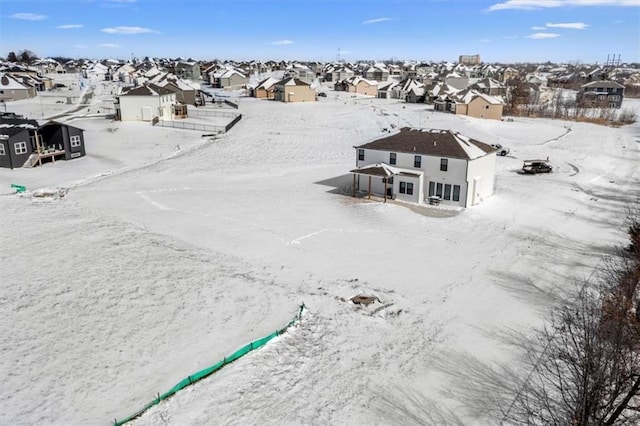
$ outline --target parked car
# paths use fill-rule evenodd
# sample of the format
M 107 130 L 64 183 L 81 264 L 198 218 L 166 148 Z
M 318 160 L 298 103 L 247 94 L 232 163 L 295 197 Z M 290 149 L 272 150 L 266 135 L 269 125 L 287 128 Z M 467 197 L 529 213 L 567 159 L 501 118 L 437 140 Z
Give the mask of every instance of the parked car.
M 505 156 L 510 152 L 509 148 L 503 146 L 499 144 L 491 144 L 492 147 L 496 149 L 496 155 Z
M 316 95 L 319 97 L 327 97 L 327 94 L 325 92 L 321 92 Z
M 523 164 L 522 171 L 526 174 L 549 173 L 551 173 L 553 169 L 552 165 L 546 160 L 526 160 Z

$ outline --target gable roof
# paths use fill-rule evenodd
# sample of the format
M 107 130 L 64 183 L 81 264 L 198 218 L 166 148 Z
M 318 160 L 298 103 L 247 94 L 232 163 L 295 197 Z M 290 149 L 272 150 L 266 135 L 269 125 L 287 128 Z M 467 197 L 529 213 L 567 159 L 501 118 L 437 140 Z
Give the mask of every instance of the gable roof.
M 276 85 L 280 86 L 284 85 L 285 86 L 310 86 L 310 84 L 303 81 L 297 78 L 293 77 L 289 78 L 286 78 L 276 83 Z
M 581 86 L 581 88 L 592 88 L 596 87 L 609 88 L 624 88 L 624 86 L 615 82 L 611 81 L 593 81 L 595 82 L 588 83 Z
M 145 85 L 133 88 L 122 94 L 119 96 L 157 96 L 168 95 L 174 93 L 174 92 L 165 88 L 156 85 L 151 83 L 144 84 Z
M 355 148 L 377 150 L 394 152 L 411 153 L 418 155 L 422 155 L 469 160 L 479 158 L 496 151 L 489 145 L 450 130 L 430 129 L 417 129 L 405 127 L 395 134 L 367 143 Z

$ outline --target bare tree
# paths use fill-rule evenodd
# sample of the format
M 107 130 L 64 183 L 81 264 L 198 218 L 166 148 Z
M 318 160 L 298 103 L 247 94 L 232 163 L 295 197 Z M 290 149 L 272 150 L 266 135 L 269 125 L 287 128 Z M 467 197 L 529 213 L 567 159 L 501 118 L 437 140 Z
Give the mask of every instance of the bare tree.
M 640 215 L 637 210 L 632 216 L 629 234 L 632 243 L 628 249 L 620 251 L 620 255 L 607 261 L 598 278 L 580 283 L 574 301 L 566 304 L 552 315 L 548 326 L 538 332 L 532 340 L 527 343 L 527 355 L 532 372 L 505 413 L 504 420 L 515 424 L 538 425 L 572 425 L 581 426 L 600 425 L 604 426 L 640 424 L 640 316 L 637 311 L 640 307 L 640 250 L 639 245 Z

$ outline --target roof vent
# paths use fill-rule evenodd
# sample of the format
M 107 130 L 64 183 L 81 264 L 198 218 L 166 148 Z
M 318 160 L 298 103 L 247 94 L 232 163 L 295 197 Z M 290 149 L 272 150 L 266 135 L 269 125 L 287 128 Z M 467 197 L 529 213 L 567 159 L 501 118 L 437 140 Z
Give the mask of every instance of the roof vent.
M 413 150 L 415 152 L 416 152 L 416 148 L 414 145 Z
M 433 146 L 436 146 L 437 145 L 437 141 L 434 140 L 433 142 Z

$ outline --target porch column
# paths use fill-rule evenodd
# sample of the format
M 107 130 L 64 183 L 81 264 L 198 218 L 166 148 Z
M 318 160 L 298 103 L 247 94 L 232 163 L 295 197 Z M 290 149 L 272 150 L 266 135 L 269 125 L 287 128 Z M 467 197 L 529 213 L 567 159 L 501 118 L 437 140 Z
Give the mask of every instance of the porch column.
M 354 172 L 353 176 L 353 180 L 352 195 L 354 198 L 356 195 L 356 175 Z
M 388 178 L 385 178 L 384 181 L 385 185 L 384 192 L 384 203 L 386 203 L 387 197 L 387 184 Z
M 371 199 L 371 175 L 369 175 L 368 180 L 368 199 Z

